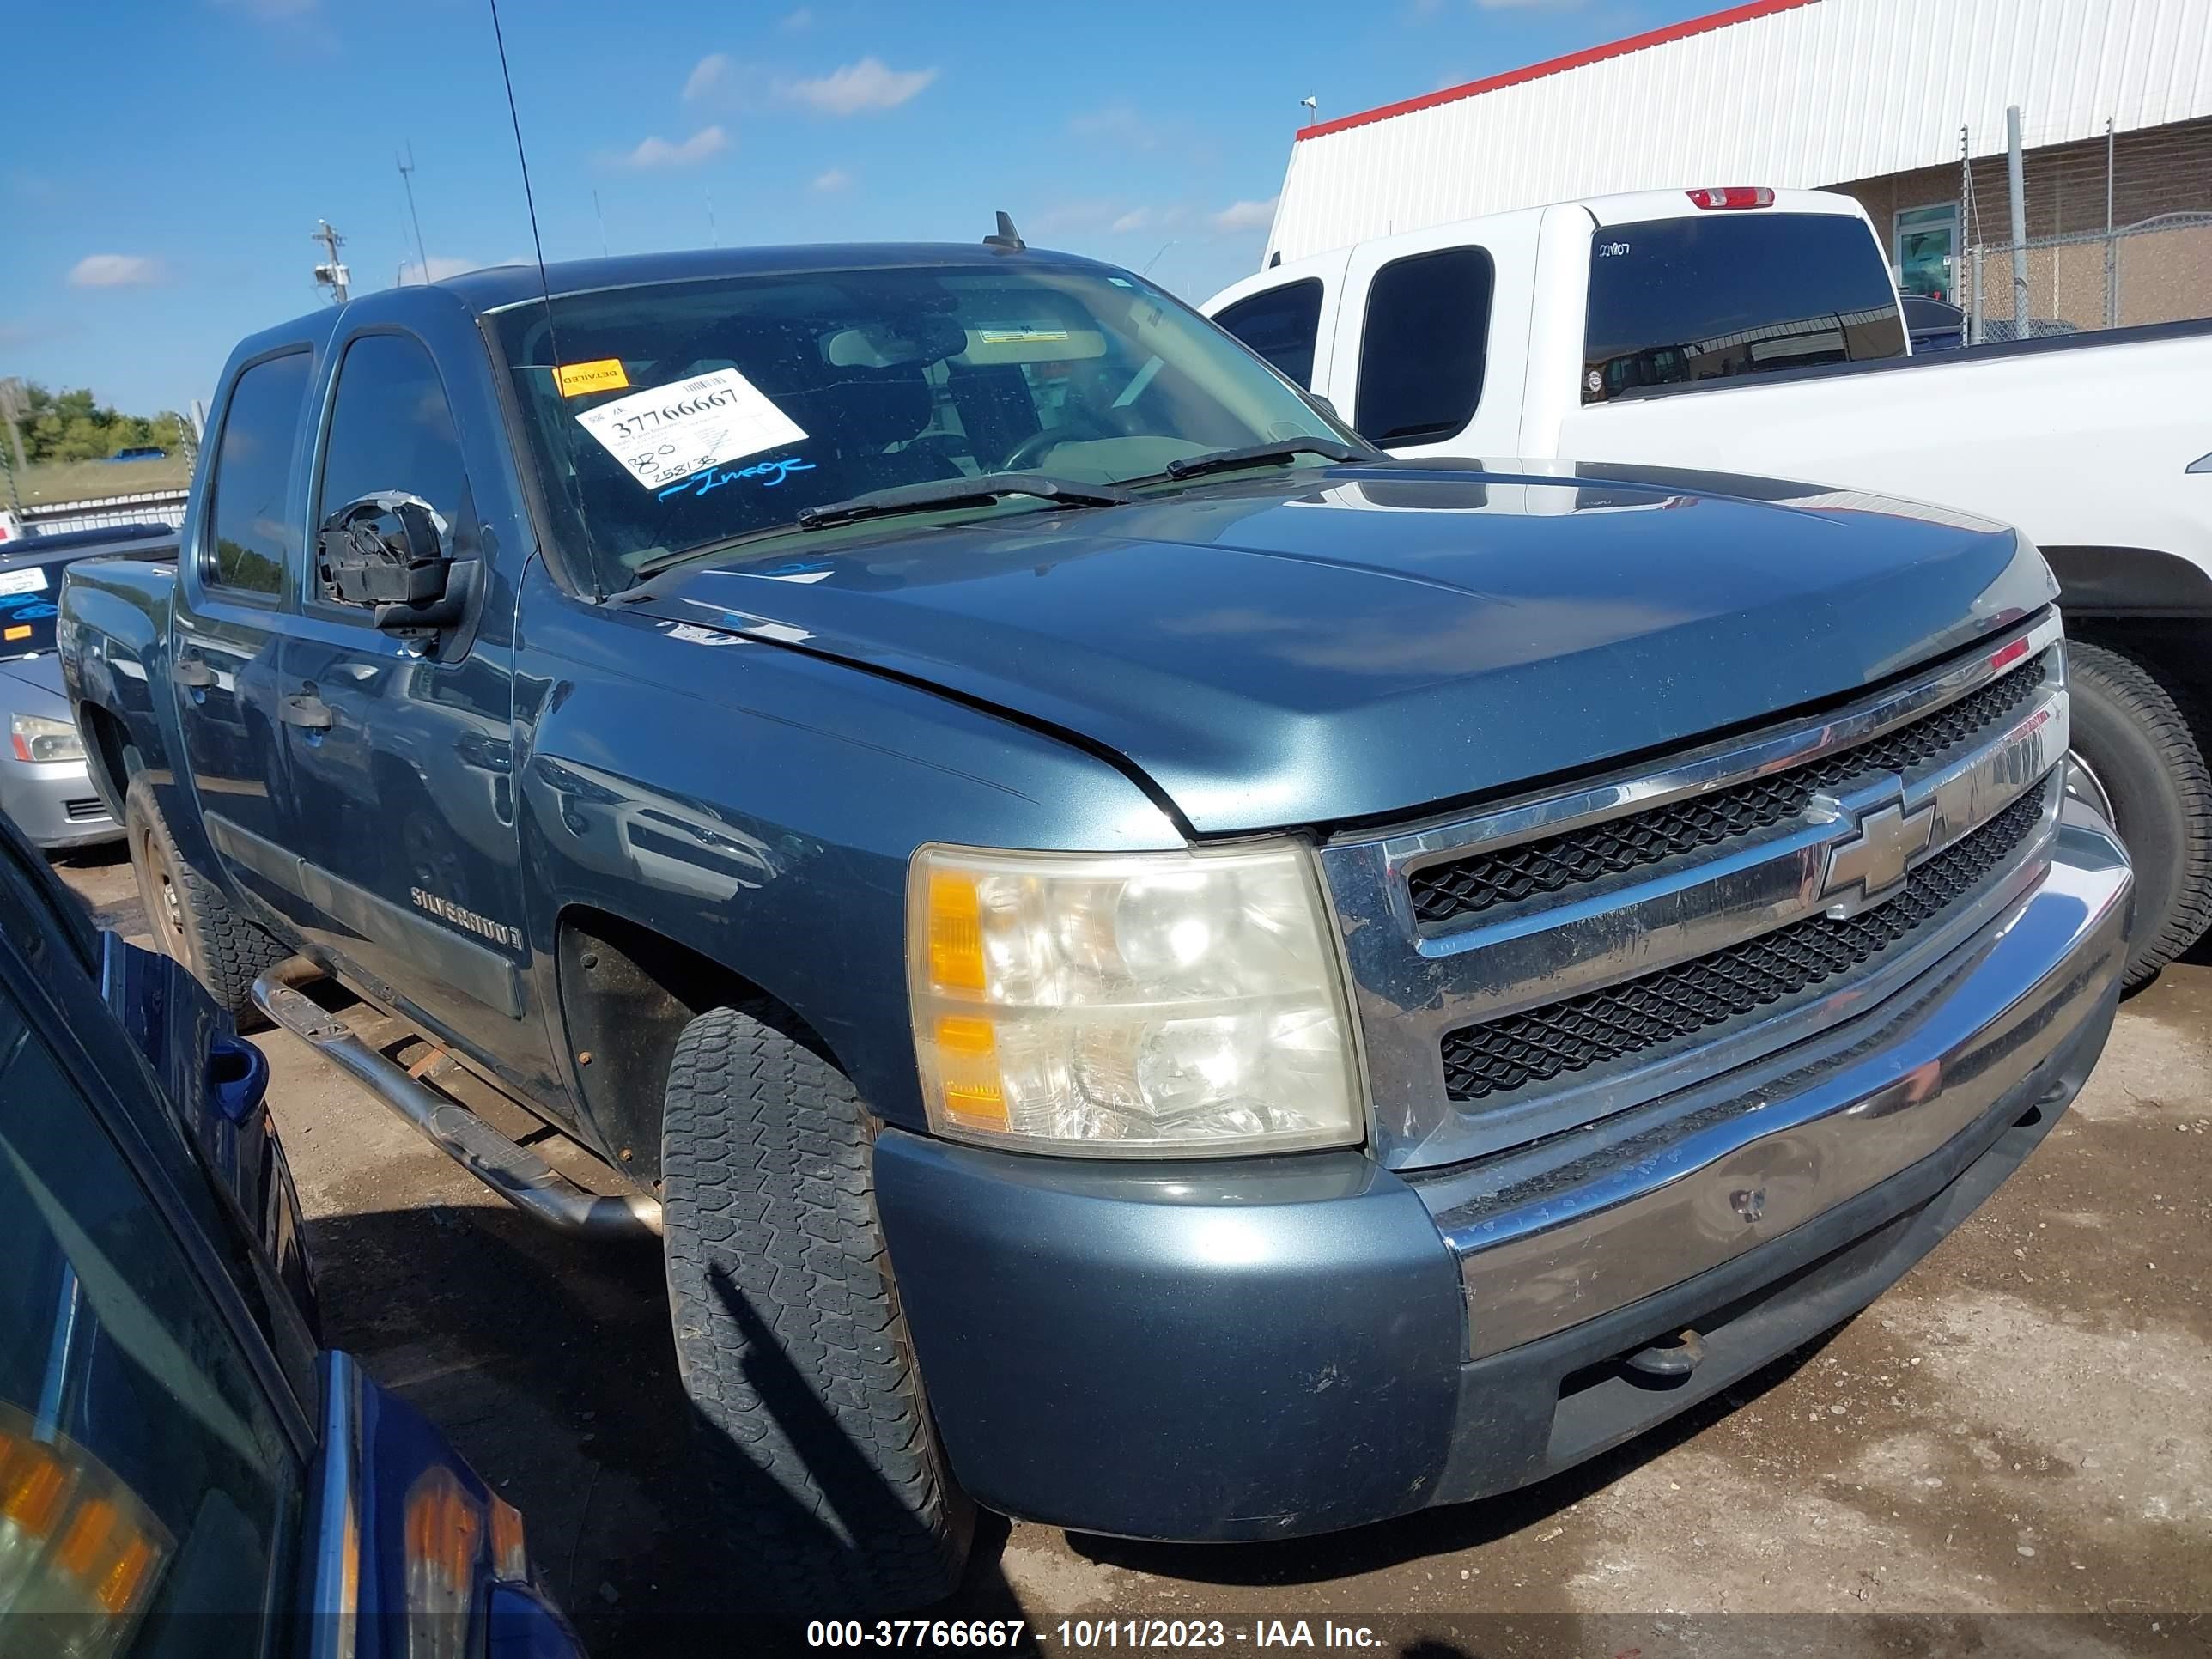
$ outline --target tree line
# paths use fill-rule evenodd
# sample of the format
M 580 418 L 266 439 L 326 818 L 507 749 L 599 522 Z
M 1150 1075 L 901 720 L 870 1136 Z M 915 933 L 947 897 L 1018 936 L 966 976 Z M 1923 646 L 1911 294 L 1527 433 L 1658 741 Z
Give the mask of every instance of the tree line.
M 34 383 L 22 386 L 17 423 L 24 459 L 27 463 L 80 461 L 104 459 L 128 447 L 154 446 L 178 453 L 190 447 L 190 426 L 183 416 L 170 410 L 150 416 L 127 415 L 97 402 L 89 388 L 55 392 Z M 5 447 L 5 432 L 0 432 L 0 447 Z

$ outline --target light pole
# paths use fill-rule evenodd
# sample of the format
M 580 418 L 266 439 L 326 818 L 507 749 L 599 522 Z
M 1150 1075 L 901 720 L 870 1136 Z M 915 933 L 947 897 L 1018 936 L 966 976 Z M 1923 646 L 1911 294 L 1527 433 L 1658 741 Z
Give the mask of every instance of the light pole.
M 418 282 L 426 284 L 429 282 L 427 254 L 411 188 L 411 175 L 415 168 L 410 140 L 404 161 L 395 156 L 395 161 L 403 181 L 418 253 Z

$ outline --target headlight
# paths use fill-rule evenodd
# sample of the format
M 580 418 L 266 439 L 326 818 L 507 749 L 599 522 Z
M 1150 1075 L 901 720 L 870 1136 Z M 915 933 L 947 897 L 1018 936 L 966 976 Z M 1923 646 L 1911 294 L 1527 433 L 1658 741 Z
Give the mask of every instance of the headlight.
M 43 763 L 84 759 L 85 751 L 76 729 L 70 722 L 29 715 L 14 714 L 9 718 L 12 752 L 19 761 Z
M 1351 1024 L 1316 873 L 1304 848 L 1279 843 L 1223 852 L 1095 856 L 922 847 L 910 863 L 908 910 L 908 981 L 922 1086 L 932 1127 L 946 1136 L 1035 1151 L 1099 1156 L 1220 1155 L 1356 1144 L 1364 1133 Z

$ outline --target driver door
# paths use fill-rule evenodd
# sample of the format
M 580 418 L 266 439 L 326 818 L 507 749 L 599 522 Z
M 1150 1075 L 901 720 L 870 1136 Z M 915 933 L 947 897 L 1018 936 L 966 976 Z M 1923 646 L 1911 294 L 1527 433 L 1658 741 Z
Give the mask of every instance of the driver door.
M 513 807 L 511 641 L 493 605 L 479 593 L 470 623 L 430 638 L 408 638 L 378 628 L 375 606 L 340 602 L 309 557 L 297 624 L 286 638 L 282 667 L 289 762 L 299 805 L 296 843 L 310 907 L 309 940 L 366 988 L 447 1042 L 512 1079 L 544 1069 L 542 1024 L 527 1018 L 517 828 Z M 450 403 L 431 352 L 415 335 L 387 328 L 357 334 L 343 344 L 310 497 L 310 526 L 325 526 L 347 505 L 374 495 L 403 492 L 428 504 L 452 557 L 481 561 L 477 514 Z

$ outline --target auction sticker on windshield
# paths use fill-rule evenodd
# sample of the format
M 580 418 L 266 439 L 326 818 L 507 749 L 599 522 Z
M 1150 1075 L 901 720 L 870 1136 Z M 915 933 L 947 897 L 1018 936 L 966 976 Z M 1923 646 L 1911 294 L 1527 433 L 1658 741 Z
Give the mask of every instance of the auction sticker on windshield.
M 635 393 L 578 413 L 575 419 L 644 487 L 672 483 L 724 461 L 805 440 L 806 433 L 735 368 L 725 368 Z

